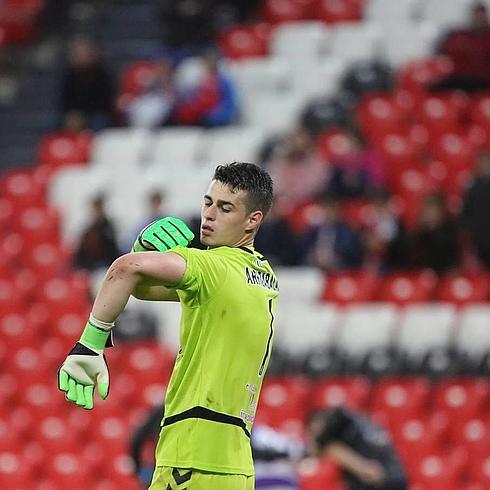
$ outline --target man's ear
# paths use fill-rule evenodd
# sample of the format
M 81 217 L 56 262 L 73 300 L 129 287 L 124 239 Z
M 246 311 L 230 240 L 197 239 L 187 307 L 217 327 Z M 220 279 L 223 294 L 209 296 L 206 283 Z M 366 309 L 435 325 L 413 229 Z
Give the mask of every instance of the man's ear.
M 257 230 L 261 223 L 262 223 L 264 216 L 262 212 L 263 211 L 257 210 L 250 213 L 248 219 L 248 224 L 245 230 L 247 233 L 251 233 Z

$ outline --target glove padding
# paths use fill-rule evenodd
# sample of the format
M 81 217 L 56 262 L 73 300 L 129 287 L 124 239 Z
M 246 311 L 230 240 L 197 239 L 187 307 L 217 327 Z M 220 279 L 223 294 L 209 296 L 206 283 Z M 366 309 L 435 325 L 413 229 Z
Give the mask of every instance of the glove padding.
M 194 233 L 189 228 L 181 219 L 173 217 L 165 217 L 151 223 L 140 232 L 132 248 L 132 252 L 155 251 L 165 252 L 179 246 L 187 247 L 194 237 Z
M 66 399 L 85 409 L 90 410 L 93 408 L 93 395 L 96 383 L 99 394 L 102 399 L 107 398 L 109 390 L 109 370 L 102 350 L 97 350 L 90 348 L 78 341 L 70 352 L 58 372 L 58 386 L 61 391 L 65 392 Z

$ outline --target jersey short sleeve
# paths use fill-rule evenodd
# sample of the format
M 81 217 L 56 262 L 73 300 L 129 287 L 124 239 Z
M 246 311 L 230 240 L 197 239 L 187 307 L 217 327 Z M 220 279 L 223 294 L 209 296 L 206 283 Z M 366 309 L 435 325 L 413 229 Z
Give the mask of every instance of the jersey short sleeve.
M 182 247 L 177 247 L 168 252 L 179 254 L 186 262 L 187 266 L 183 277 L 179 283 L 175 287 L 182 302 L 192 307 L 201 305 L 208 301 L 217 290 L 225 284 L 227 273 L 227 265 L 221 258 L 208 251 L 198 249 Z

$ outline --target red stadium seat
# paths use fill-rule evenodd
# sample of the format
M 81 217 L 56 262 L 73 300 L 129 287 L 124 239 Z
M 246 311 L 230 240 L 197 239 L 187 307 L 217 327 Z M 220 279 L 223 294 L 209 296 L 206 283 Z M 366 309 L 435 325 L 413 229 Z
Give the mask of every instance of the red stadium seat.
M 457 489 L 461 475 L 457 468 L 451 464 L 449 458 L 441 456 L 437 451 L 436 453 L 422 457 L 416 464 L 412 466 L 413 471 L 412 475 L 416 481 L 425 485 L 432 490 L 438 490 Z
M 485 407 L 488 403 L 490 395 L 490 385 L 488 381 L 483 379 L 455 379 L 440 382 L 435 388 L 434 393 L 434 402 L 436 410 L 445 411 L 452 420 L 480 416 L 484 413 Z
M 314 18 L 321 20 L 330 24 L 341 22 L 357 21 L 361 19 L 362 15 L 362 7 L 363 1 L 359 0 L 317 0 L 313 6 Z
M 13 228 L 21 235 L 24 240 L 30 244 L 39 243 L 45 241 L 58 240 L 59 220 L 59 214 L 56 210 L 43 207 L 30 207 L 22 210 L 17 217 Z
M 379 382 L 375 385 L 371 396 L 372 402 L 371 406 L 373 410 L 382 412 L 388 416 L 390 420 L 395 419 L 417 417 L 422 417 L 428 408 L 428 404 L 430 391 L 430 383 L 428 379 L 424 378 L 388 378 Z
M 335 161 L 343 158 L 352 153 L 355 149 L 351 138 L 348 137 L 342 129 L 330 129 L 321 134 L 318 138 L 317 143 L 317 147 L 320 154 L 326 161 Z
M 289 427 L 298 422 L 302 425 L 307 414 L 307 408 L 306 403 L 309 392 L 309 381 L 303 378 L 266 378 L 262 388 L 257 413 L 258 420 L 262 421 L 274 427 L 283 429 Z
M 22 347 L 13 352 L 10 370 L 15 377 L 19 386 L 27 386 L 28 384 L 37 382 L 42 383 L 49 379 L 50 379 L 49 364 L 41 355 L 38 348 L 32 345 L 28 347 Z
M 15 207 L 17 211 L 25 207 L 42 206 L 44 201 L 44 191 L 41 184 L 36 179 L 32 171 L 24 170 L 11 170 L 4 173 L 0 181 L 0 196 L 9 199 Z
M 3 488 L 10 490 L 24 490 L 34 485 L 33 476 L 30 469 L 27 465 L 23 465 L 19 455 L 11 451 L 0 452 L 0 481 L 2 484 Z
M 35 331 L 30 324 L 26 315 L 15 312 L 0 315 L 0 336 L 7 342 L 8 348 L 7 356 L 13 362 L 13 357 L 20 348 L 39 345 L 38 344 L 39 332 Z
M 370 141 L 375 141 L 384 135 L 390 133 L 396 133 L 403 130 L 405 121 L 403 112 L 397 104 L 392 96 L 376 94 L 367 97 L 362 100 L 358 107 L 357 113 L 357 117 L 363 131 Z
M 74 133 L 72 132 L 61 131 L 49 134 L 42 138 L 38 148 L 38 155 L 37 160 L 39 164 L 54 167 L 58 167 L 70 164 L 77 164 L 89 162 L 93 134 L 87 131 Z
M 305 7 L 295 0 L 265 0 L 262 4 L 262 17 L 268 22 L 275 24 L 286 22 L 301 20 L 305 18 Z
M 22 314 L 26 305 L 25 303 L 25 299 L 20 290 L 10 281 L 6 279 L 0 279 L 0 316 L 11 314 Z M 0 250 L 1 252 L 1 245 Z
M 475 147 L 461 134 L 457 133 L 445 133 L 436 139 L 432 147 L 433 154 L 435 158 L 445 163 L 449 168 L 468 169 L 472 169 L 475 163 L 476 155 Z
M 490 452 L 490 422 L 485 414 L 485 417 L 473 417 L 453 420 L 450 426 L 449 434 L 450 440 L 454 445 L 458 445 L 466 448 L 473 455 L 484 454 Z
M 475 482 L 482 484 L 484 489 L 490 488 L 490 455 L 487 453 L 486 455 L 482 455 L 471 460 L 469 464 L 468 473 L 468 477 Z
M 390 173 L 391 168 L 404 168 L 410 166 L 419 162 L 421 157 L 419 153 L 419 148 L 410 136 L 400 132 L 390 132 L 375 142 L 377 148 L 389 165 L 388 169 L 388 173 Z
M 158 73 L 160 63 L 152 61 L 138 61 L 130 64 L 125 67 L 122 74 L 120 93 L 127 94 L 132 96 L 140 94 L 146 87 L 149 81 Z
M 326 458 L 322 458 L 320 459 L 306 459 L 298 466 L 298 476 L 301 490 L 323 490 L 327 489 L 332 490 L 340 490 L 344 488 L 342 484 L 340 472 L 337 466 L 330 460 Z
M 266 56 L 268 52 L 270 33 L 270 26 L 265 23 L 259 23 L 252 25 L 236 25 L 226 30 L 220 35 L 219 40 L 220 48 L 226 57 L 237 60 L 245 58 Z
M 67 451 L 77 450 L 80 442 L 75 438 L 75 434 L 70 434 L 70 437 L 67 437 L 68 431 L 68 424 L 64 417 L 55 415 L 38 417 L 36 413 L 37 420 L 32 436 L 34 440 L 38 441 L 43 447 L 47 454 L 53 455 Z M 79 409 L 79 407 L 73 407 Z
M 98 442 L 104 449 L 105 456 L 110 457 L 113 455 L 119 455 L 127 450 L 128 442 L 128 428 L 124 418 L 114 416 L 102 417 L 92 426 Z
M 341 305 L 346 304 L 358 303 L 370 301 L 374 298 L 378 281 L 376 277 L 368 273 L 362 272 L 356 273 L 347 273 L 329 274 L 326 280 L 321 299 L 326 302 L 333 302 Z
M 441 56 L 431 58 L 414 60 L 406 64 L 399 70 L 397 83 L 399 88 L 407 90 L 411 92 L 420 92 L 424 93 L 428 84 L 450 73 L 452 69 L 452 63 L 448 57 Z
M 436 290 L 435 297 L 436 300 L 450 302 L 459 305 L 475 302 L 486 302 L 489 298 L 490 290 L 490 286 L 488 278 L 485 274 L 475 275 L 451 274 L 440 279 Z
M 424 271 L 416 273 L 396 273 L 385 276 L 382 280 L 378 295 L 378 299 L 382 301 L 392 302 L 401 305 L 418 302 L 425 302 L 431 300 L 437 283 L 437 278 L 433 272 L 425 269 Z
M 67 488 L 79 490 L 83 489 L 92 488 L 92 478 L 76 450 L 63 452 L 55 452 L 52 457 L 47 462 L 45 469 L 46 476 L 60 488 Z
M 486 94 L 474 98 L 470 106 L 469 115 L 472 122 L 480 126 L 486 135 L 487 139 L 490 137 L 490 94 Z
M 312 387 L 312 393 L 310 399 L 310 408 L 316 410 L 336 407 L 339 406 L 346 406 L 355 409 L 365 409 L 371 388 L 371 384 L 367 379 L 354 377 L 340 377 L 326 380 L 322 379 L 316 381 Z

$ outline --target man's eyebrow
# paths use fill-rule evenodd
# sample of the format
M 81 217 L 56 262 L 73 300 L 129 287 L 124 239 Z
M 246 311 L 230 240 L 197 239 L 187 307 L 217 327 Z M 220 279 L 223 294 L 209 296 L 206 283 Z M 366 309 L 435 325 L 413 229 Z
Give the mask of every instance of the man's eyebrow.
M 229 205 L 235 207 L 235 206 L 232 202 L 226 201 L 219 199 L 217 201 L 218 206 L 219 205 Z M 203 196 L 205 197 L 203 198 L 208 199 L 211 201 L 213 201 L 213 199 L 207 194 Z

